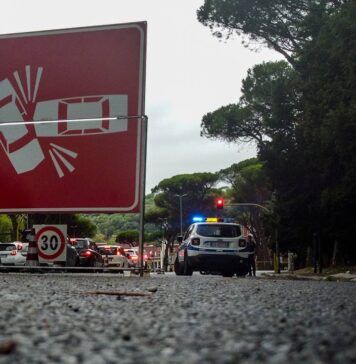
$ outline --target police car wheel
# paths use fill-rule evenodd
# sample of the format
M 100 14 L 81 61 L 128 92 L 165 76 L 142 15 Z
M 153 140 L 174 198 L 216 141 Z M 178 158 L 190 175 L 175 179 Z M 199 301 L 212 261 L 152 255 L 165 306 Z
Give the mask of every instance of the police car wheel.
M 247 272 L 242 271 L 238 271 L 236 274 L 237 277 L 245 277 L 247 274 Z
M 248 274 L 248 270 L 247 266 L 243 266 L 239 268 L 236 272 L 236 276 L 239 277 L 244 277 Z
M 193 270 L 190 266 L 188 262 L 187 256 L 185 256 L 184 261 L 184 273 L 182 273 L 186 276 L 192 276 L 193 272 Z
M 175 261 L 174 267 L 174 271 L 176 275 L 183 275 L 183 268 L 179 262 L 178 257 L 177 257 Z

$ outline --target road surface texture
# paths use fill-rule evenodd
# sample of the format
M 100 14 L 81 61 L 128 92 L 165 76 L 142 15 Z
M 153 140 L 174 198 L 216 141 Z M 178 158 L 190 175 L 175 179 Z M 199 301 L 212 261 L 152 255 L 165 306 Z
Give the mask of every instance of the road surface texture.
M 156 275 L 149 277 L 126 277 L 116 274 L 77 274 L 1 273 L 0 278 L 1 306 L 0 333 L 0 363 L 28 364 L 33 363 L 121 363 L 150 364 L 173 363 L 230 363 L 307 363 L 317 364 L 326 363 L 356 363 L 356 284 L 352 282 L 281 280 L 270 278 L 224 278 L 220 276 L 203 276 L 197 273 L 190 277 L 177 277 L 172 274 Z

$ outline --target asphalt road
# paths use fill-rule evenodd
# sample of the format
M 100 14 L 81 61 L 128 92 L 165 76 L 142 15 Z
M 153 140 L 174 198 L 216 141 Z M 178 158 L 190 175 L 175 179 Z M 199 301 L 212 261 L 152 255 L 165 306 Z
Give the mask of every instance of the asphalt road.
M 220 276 L 203 276 L 194 272 L 192 277 L 177 277 L 173 274 L 155 275 L 148 277 L 124 277 L 118 274 L 30 274 L 0 273 L 0 363 L 121 363 L 149 364 L 172 363 L 339 363 L 356 363 L 356 282 L 346 282 L 278 280 L 271 278 L 224 278 Z

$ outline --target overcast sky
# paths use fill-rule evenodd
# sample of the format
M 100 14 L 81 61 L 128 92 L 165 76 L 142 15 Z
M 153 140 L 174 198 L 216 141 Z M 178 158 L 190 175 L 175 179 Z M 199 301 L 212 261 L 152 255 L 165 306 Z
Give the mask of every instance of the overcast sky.
M 243 47 L 240 39 L 231 40 L 227 42 L 221 41 L 212 36 L 210 30 L 199 23 L 196 17 L 196 10 L 203 4 L 205 0 L 103 0 L 99 1 L 79 0 L 63 0 L 59 2 L 46 0 L 11 0 L 3 3 L 0 30 L 1 34 L 54 29 L 124 23 L 139 21 L 148 21 L 146 81 L 146 113 L 149 118 L 146 191 L 147 193 L 162 180 L 180 174 L 199 172 L 214 172 L 238 162 L 256 155 L 255 146 L 228 144 L 200 137 L 200 125 L 203 115 L 224 105 L 237 102 L 240 96 L 241 82 L 246 76 L 248 69 L 261 62 L 280 59 L 279 54 L 264 48 L 256 53 Z

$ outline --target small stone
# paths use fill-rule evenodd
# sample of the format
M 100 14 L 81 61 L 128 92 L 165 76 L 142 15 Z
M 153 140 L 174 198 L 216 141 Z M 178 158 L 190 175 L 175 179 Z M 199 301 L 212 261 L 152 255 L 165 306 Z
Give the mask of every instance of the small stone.
M 130 341 L 131 339 L 131 335 L 129 334 L 123 334 L 122 339 L 125 341 Z
M 170 347 L 165 347 L 167 348 L 164 348 L 161 352 L 162 355 L 167 357 L 172 355 L 174 353 L 174 349 Z
M 8 354 L 12 353 L 15 349 L 17 345 L 17 343 L 13 340 L 7 340 L 9 341 L 1 342 L 0 343 L 0 354 Z

